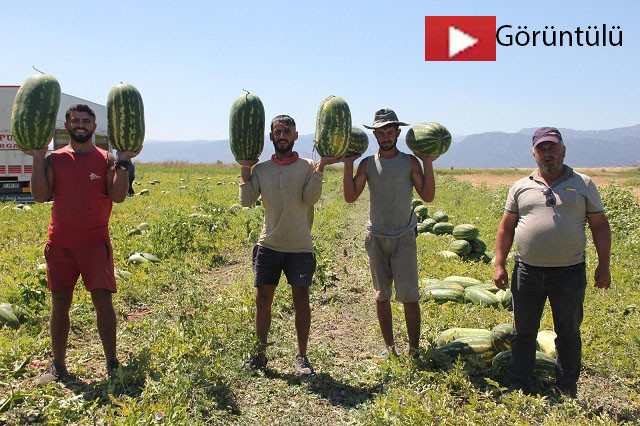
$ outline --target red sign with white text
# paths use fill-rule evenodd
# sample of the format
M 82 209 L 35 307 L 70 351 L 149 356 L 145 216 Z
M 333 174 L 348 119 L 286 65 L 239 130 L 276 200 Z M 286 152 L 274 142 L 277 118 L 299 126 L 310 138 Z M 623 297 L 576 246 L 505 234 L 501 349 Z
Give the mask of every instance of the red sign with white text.
M 425 61 L 496 61 L 496 16 L 425 16 Z

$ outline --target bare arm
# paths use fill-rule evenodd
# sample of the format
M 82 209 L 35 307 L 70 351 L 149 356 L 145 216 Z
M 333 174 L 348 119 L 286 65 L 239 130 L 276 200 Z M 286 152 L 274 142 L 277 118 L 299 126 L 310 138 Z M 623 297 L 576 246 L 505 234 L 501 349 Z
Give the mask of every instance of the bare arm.
M 438 157 L 427 156 L 416 154 L 422 161 L 424 167 L 421 167 L 419 162 L 415 157 L 411 156 L 411 175 L 413 184 L 421 199 L 427 202 L 433 201 L 435 194 L 435 181 L 432 164 Z
M 505 265 L 507 255 L 513 243 L 515 233 L 515 229 L 518 221 L 518 215 L 516 214 L 505 213 L 500 223 L 496 237 L 495 250 L 496 255 L 495 259 L 494 282 L 497 287 L 505 290 L 509 286 L 508 276 Z
M 362 192 L 365 186 L 367 178 L 366 172 L 367 164 L 367 159 L 362 160 L 359 165 L 355 177 L 353 174 L 353 167 L 354 161 L 360 156 L 356 156 L 352 157 L 345 157 L 344 162 L 343 189 L 344 200 L 348 203 L 355 202 Z
M 587 220 L 591 230 L 594 243 L 598 257 L 598 265 L 594 273 L 595 287 L 608 289 L 611 283 L 610 264 L 611 234 L 609 223 L 604 214 L 596 214 L 594 215 L 587 215 Z
M 51 156 L 46 156 L 47 148 L 39 150 L 23 150 L 24 153 L 33 157 L 33 168 L 31 180 L 31 192 L 35 201 L 40 203 L 48 201 L 51 197 L 53 192 L 53 185 L 54 179 L 53 170 L 51 166 Z

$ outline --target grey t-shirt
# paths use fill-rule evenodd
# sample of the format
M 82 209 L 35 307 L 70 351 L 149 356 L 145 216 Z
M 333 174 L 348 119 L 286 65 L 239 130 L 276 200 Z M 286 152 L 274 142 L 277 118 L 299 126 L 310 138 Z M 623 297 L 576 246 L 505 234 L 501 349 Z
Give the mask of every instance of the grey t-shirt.
M 400 152 L 395 157 L 388 159 L 381 158 L 376 154 L 367 158 L 367 181 L 370 192 L 370 218 L 367 224 L 367 233 L 374 236 L 389 238 L 396 238 L 413 229 L 417 224 L 417 218 L 410 207 L 413 194 L 413 181 L 411 177 L 411 168 L 410 155 Z
M 517 181 L 510 189 L 505 208 L 506 213 L 519 215 L 515 231 L 515 242 L 519 261 L 532 266 L 549 267 L 558 267 L 575 265 L 584 261 L 584 252 L 586 244 L 585 227 L 587 215 L 604 214 L 602 202 L 596 186 L 588 176 L 573 171 L 573 169 L 565 165 L 563 176 L 554 181 L 550 187 L 556 200 L 555 206 L 546 205 L 547 198 L 543 193 L 547 188 L 536 170 L 530 175 Z

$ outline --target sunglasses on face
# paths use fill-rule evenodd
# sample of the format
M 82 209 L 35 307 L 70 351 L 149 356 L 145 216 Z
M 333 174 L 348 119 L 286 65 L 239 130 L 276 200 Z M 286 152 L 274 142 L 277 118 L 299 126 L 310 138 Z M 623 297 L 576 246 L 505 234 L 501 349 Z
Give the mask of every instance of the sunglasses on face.
M 548 188 L 542 192 L 544 194 L 546 198 L 545 205 L 548 207 L 554 207 L 556 204 L 556 200 L 555 196 L 553 192 L 550 188 Z

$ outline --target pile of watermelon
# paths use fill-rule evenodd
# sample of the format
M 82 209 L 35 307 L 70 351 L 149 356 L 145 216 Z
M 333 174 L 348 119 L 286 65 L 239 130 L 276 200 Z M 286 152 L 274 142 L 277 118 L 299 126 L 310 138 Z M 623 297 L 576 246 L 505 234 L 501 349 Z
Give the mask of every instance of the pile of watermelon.
M 439 304 L 450 302 L 459 303 L 471 303 L 486 307 L 512 309 L 512 295 L 510 289 L 504 290 L 499 289 L 492 283 L 485 283 L 475 278 L 460 276 L 450 276 L 441 280 L 429 278 L 424 278 L 421 280 L 422 294 L 425 300 L 432 300 Z
M 450 259 L 460 259 L 474 261 L 481 261 L 485 263 L 491 262 L 492 258 L 486 251 L 487 246 L 483 240 L 479 238 L 479 230 L 474 224 L 465 224 L 455 225 L 449 221 L 449 217 L 445 212 L 438 210 L 434 212 L 431 216 L 428 213 L 428 207 L 419 199 L 412 199 L 412 208 L 418 218 L 417 230 L 419 235 L 423 234 L 427 236 L 446 235 L 452 235 L 454 239 L 451 242 L 448 249 L 437 253 L 442 257 Z
M 445 330 L 438 335 L 435 342 L 437 346 L 436 353 L 440 355 L 449 361 L 454 361 L 460 358 L 464 360 L 473 360 L 489 368 L 491 376 L 504 382 L 508 380 L 510 371 L 511 349 L 511 342 L 513 335 L 513 325 L 505 323 L 497 325 L 491 330 L 472 328 L 452 328 Z M 546 378 L 555 376 L 556 354 L 554 341 L 556 334 L 550 330 L 543 330 L 538 333 L 536 341 L 536 358 L 534 372 L 536 378 Z

